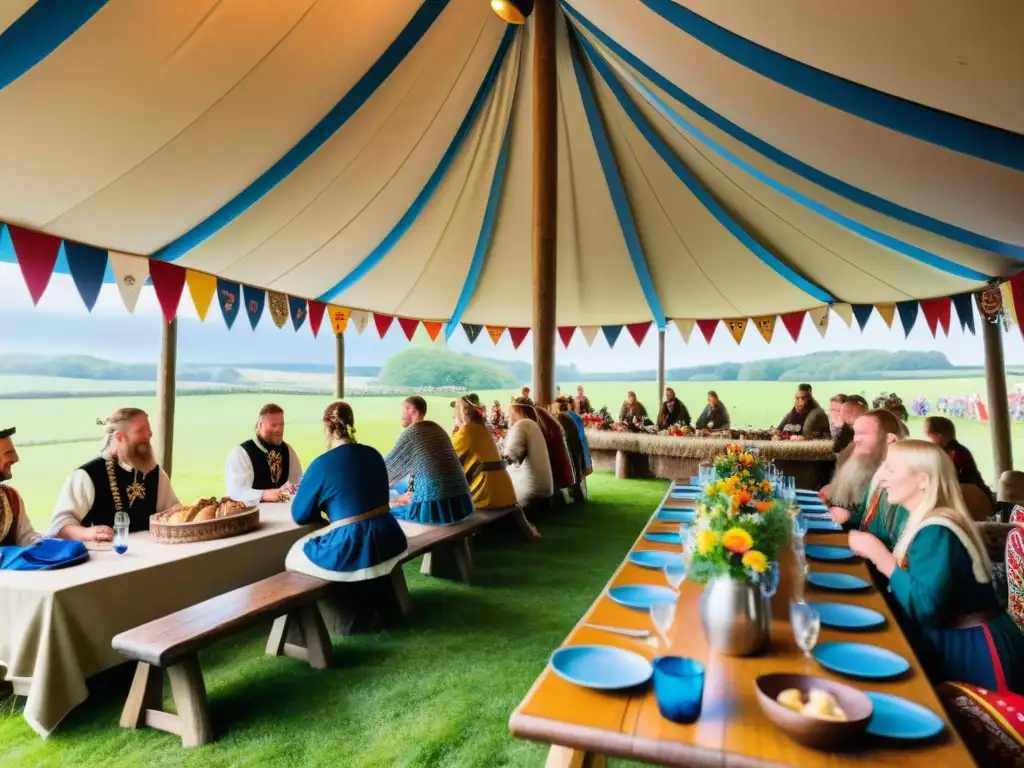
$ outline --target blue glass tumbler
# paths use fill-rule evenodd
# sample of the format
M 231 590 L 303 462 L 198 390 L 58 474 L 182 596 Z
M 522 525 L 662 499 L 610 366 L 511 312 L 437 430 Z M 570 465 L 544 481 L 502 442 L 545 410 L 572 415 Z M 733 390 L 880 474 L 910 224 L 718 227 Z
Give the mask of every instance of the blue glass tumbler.
M 672 722 L 681 723 L 694 723 L 699 717 L 701 712 L 705 672 L 704 665 L 693 659 L 685 657 L 667 656 L 654 659 L 654 690 L 661 715 Z

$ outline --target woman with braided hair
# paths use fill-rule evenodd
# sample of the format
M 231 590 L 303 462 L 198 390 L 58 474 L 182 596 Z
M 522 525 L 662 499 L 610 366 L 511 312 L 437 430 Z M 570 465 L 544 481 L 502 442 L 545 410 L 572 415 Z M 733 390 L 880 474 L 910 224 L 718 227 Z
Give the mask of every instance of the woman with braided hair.
M 387 469 L 379 451 L 357 442 L 353 410 L 347 403 L 338 401 L 328 406 L 323 415 L 323 424 L 328 450 L 309 465 L 293 500 L 291 510 L 294 521 L 300 525 L 316 523 L 326 518 L 328 525 L 304 537 L 293 545 L 286 559 L 285 569 L 332 581 L 364 581 L 389 574 L 407 548 L 406 538 L 398 522 L 389 512 L 389 489 Z

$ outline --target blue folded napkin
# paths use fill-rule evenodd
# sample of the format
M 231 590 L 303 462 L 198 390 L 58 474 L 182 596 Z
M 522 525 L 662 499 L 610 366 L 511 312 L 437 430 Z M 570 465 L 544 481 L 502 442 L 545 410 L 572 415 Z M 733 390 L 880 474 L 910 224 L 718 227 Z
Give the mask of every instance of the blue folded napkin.
M 24 547 L 10 546 L 0 548 L 0 570 L 52 570 L 77 564 L 88 559 L 89 555 L 84 543 L 78 541 L 55 539 L 43 539 L 35 544 Z

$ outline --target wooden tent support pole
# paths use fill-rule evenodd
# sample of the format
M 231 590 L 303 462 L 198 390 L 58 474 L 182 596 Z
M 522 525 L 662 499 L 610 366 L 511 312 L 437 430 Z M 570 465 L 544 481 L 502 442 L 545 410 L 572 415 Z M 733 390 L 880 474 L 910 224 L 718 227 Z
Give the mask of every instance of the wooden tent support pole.
M 161 467 L 170 478 L 172 471 L 176 391 L 177 323 L 177 318 L 163 325 L 157 381 L 157 415 L 155 431 L 157 436 L 158 460 Z
M 536 0 L 534 12 L 534 66 L 533 139 L 534 143 L 533 166 L 533 237 L 532 260 L 533 292 L 533 398 L 538 405 L 548 405 L 553 401 L 555 392 L 555 359 L 557 272 L 557 125 L 556 121 L 557 89 L 555 47 L 556 0 Z
M 334 396 L 336 400 L 340 400 L 344 398 L 345 394 L 344 378 L 345 358 L 345 346 L 343 334 L 336 334 L 336 376 L 334 392 Z
M 1003 472 L 1013 468 L 1011 435 L 1003 345 L 1003 332 L 1001 324 L 988 322 L 983 317 L 981 321 L 985 351 L 985 365 L 990 433 L 992 442 L 995 476 L 991 481 L 996 486 Z
M 660 409 L 661 402 L 664 400 L 665 394 L 666 379 L 665 372 L 665 330 L 658 330 L 658 354 L 657 377 L 657 408 Z

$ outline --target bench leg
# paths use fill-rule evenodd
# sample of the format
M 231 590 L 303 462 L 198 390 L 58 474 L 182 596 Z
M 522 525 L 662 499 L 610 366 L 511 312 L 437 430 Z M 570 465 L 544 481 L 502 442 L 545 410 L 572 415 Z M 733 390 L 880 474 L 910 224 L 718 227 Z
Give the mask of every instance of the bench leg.
M 402 565 L 398 565 L 392 571 L 390 577 L 396 603 L 402 616 L 408 616 L 412 613 L 413 607 L 403 569 Z
M 289 614 L 276 618 L 271 629 L 265 651 L 267 655 L 278 656 L 283 655 L 288 634 L 289 624 Z
M 606 768 L 607 762 L 605 756 L 573 749 L 568 747 L 552 745 L 545 763 L 545 768 Z
M 329 667 L 332 659 L 332 648 L 326 626 L 318 605 L 314 603 L 300 608 L 276 619 L 271 630 L 266 649 L 268 655 L 288 657 L 307 662 L 315 669 L 325 669 Z
M 192 654 L 167 669 L 180 728 L 182 744 L 185 748 L 205 745 L 214 739 L 207 704 L 206 692 L 201 670 L 196 654 Z
M 120 722 L 121 728 L 134 729 L 145 726 L 147 710 L 159 711 L 162 707 L 163 689 L 163 670 L 144 662 L 138 662 L 132 684 L 122 714 Z
M 436 547 L 433 551 L 425 554 L 421 568 L 422 574 L 438 578 L 458 579 L 467 584 L 471 583 L 473 566 L 467 540 L 463 539 L 449 545 Z

